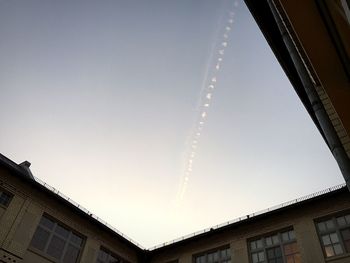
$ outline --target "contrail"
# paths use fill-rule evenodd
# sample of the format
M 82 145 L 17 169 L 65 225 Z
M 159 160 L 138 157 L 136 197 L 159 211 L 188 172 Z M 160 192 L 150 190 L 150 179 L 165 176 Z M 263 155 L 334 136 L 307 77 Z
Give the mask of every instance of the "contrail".
M 196 106 L 197 113 L 197 117 L 189 137 L 189 145 L 190 145 L 186 151 L 185 158 L 185 162 L 183 174 L 182 174 L 177 195 L 176 202 L 178 204 L 183 200 L 193 169 L 194 160 L 197 154 L 197 149 L 203 129 L 207 120 L 209 109 L 213 99 L 213 95 L 217 86 L 218 78 L 218 74 L 222 67 L 223 60 L 225 54 L 225 50 L 229 44 L 230 34 L 234 21 L 235 15 L 235 11 L 239 4 L 237 0 L 228 2 L 232 6 L 219 18 L 218 35 L 213 43 L 206 68 L 206 69 L 201 86 L 197 108 Z

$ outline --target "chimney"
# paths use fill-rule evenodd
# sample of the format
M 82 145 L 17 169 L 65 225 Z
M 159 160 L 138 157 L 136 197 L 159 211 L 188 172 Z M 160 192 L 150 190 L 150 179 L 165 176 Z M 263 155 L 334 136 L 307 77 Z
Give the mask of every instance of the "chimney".
M 19 164 L 19 166 L 24 170 L 28 177 L 34 180 L 35 180 L 33 175 L 29 167 L 30 167 L 31 163 L 27 161 L 25 161 Z

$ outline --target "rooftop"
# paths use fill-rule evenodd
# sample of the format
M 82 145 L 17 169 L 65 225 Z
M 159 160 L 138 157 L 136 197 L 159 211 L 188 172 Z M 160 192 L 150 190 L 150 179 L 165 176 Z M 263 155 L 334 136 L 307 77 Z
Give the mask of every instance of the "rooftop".
M 341 184 L 295 199 L 291 200 L 257 212 L 239 217 L 229 221 L 198 231 L 192 233 L 167 242 L 165 242 L 147 249 L 147 250 L 152 251 L 181 242 L 205 235 L 208 233 L 213 233 L 222 230 L 239 223 L 244 223 L 245 221 L 252 220 L 260 216 L 266 215 L 270 213 L 279 211 L 304 202 L 310 200 L 338 191 L 346 190 L 346 184 Z M 15 163 L 0 153 L 0 164 L 5 166 L 21 176 L 21 178 L 28 180 L 43 187 L 53 194 L 61 200 L 63 199 L 88 217 L 98 222 L 118 236 L 140 249 L 144 250 L 145 248 L 139 243 L 127 236 L 105 221 L 59 191 L 55 188 L 49 185 L 40 179 L 34 176 L 33 178 L 28 175 L 28 171 L 24 170 L 21 165 Z

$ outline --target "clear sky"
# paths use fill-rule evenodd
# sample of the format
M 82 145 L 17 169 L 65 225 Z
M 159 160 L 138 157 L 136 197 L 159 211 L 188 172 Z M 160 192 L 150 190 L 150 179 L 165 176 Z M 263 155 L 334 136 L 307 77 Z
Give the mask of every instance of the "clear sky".
M 319 190 L 342 183 L 343 179 L 334 159 L 293 89 L 243 2 L 235 7 L 235 15 L 211 103 L 196 151 L 196 156 L 183 198 L 176 202 L 177 194 L 181 186 L 192 136 L 201 113 L 198 108 L 208 68 L 213 66 L 213 53 L 222 33 L 223 22 L 233 3 L 225 0 L 62 0 L 1 0 L 0 8 L 0 152 L 16 162 L 30 161 L 33 174 L 55 187 L 132 238 L 147 247 Z

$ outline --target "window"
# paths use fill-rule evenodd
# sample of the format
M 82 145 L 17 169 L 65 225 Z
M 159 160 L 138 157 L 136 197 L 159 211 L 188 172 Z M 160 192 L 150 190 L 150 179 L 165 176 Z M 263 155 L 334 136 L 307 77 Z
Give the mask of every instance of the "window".
M 128 261 L 117 255 L 104 248 L 100 248 L 97 260 L 96 262 L 99 263 L 127 263 Z
M 320 240 L 324 253 L 325 257 L 331 257 L 344 254 L 346 253 L 350 253 L 350 213 L 345 215 L 332 217 L 326 220 L 320 221 L 316 223 L 318 233 L 319 233 Z
M 9 204 L 13 196 L 13 195 L 9 193 L 4 191 L 0 188 L 0 206 L 8 207 Z
M 251 240 L 248 242 L 250 254 L 250 259 L 252 263 L 301 263 L 300 253 L 299 253 L 295 236 L 294 230 L 290 229 L 290 230 L 283 231 Z
M 231 261 L 230 247 L 225 246 L 225 247 L 215 249 L 200 253 L 194 256 L 194 263 L 230 263 Z
M 38 250 L 44 254 L 57 262 L 68 263 L 76 263 L 82 248 L 83 242 L 83 238 L 78 234 L 72 231 L 54 220 L 46 215 L 43 215 L 37 228 L 32 238 L 30 246 L 35 249 Z

